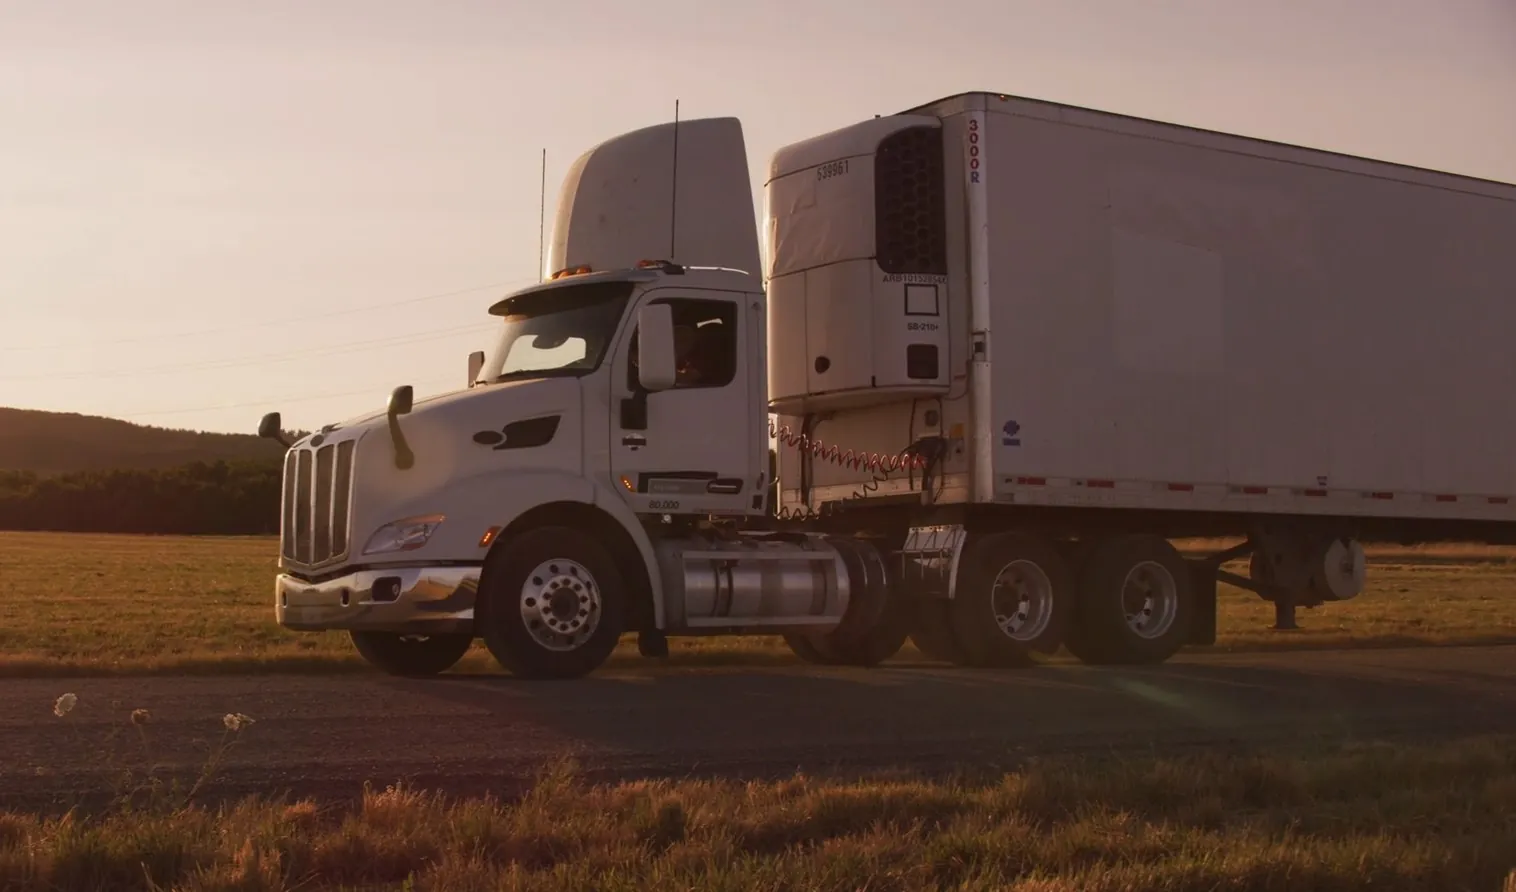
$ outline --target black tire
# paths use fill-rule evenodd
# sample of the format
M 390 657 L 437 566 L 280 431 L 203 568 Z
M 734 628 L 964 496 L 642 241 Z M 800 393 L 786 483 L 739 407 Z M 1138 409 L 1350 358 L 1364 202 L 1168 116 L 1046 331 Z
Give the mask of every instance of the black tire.
M 911 623 L 909 639 L 919 651 L 930 659 L 957 665 L 967 665 L 967 657 L 957 639 L 951 621 L 951 602 L 945 599 L 930 597 L 911 598 Z
M 972 538 L 961 557 L 957 588 L 950 613 L 953 632 L 966 664 L 978 667 L 1015 667 L 1032 665 L 1058 651 L 1074 613 L 1079 588 L 1063 557 L 1052 542 L 1031 534 L 1007 532 Z M 1001 588 L 1008 583 L 1020 586 L 1020 600 L 1011 601 L 1015 594 Z
M 796 632 L 782 633 L 782 638 L 794 654 L 804 661 L 815 665 L 834 666 L 843 664 L 841 658 L 828 647 L 825 636 L 813 635 Z
M 871 545 L 855 540 L 834 537 L 827 540 L 842 553 L 852 581 L 849 607 L 837 629 L 827 636 L 827 650 L 835 655 L 843 664 L 857 666 L 874 666 L 894 655 L 903 645 L 909 631 L 910 621 L 880 553 Z
M 410 634 L 365 630 L 352 630 L 350 637 L 356 649 L 365 661 L 388 674 L 403 677 L 428 677 L 438 675 L 453 667 L 472 646 L 473 636 L 465 633 L 425 634 Z
M 872 627 L 867 632 L 835 645 L 840 652 L 846 664 L 856 666 L 876 666 L 895 656 L 904 646 L 909 637 L 914 618 L 912 604 L 900 595 L 898 591 L 887 583 L 886 604 Z
M 526 532 L 499 547 L 491 556 L 479 595 L 476 628 L 494 658 L 513 675 L 528 679 L 567 679 L 585 676 L 603 664 L 617 645 L 625 624 L 627 596 L 620 571 L 611 555 L 591 534 L 569 527 L 543 527 Z M 557 650 L 542 643 L 551 636 Z M 530 621 L 522 611 L 535 614 Z M 530 584 L 537 594 L 525 590 Z
M 791 650 L 808 662 L 820 665 L 874 666 L 894 655 L 904 645 L 909 629 L 909 615 L 904 604 L 892 588 L 884 563 L 870 546 L 845 538 L 830 538 L 828 543 L 837 549 L 847 569 L 850 583 L 849 605 L 837 627 L 825 634 L 786 633 L 784 637 Z
M 1125 534 L 1101 541 L 1092 548 L 1082 577 L 1074 624 L 1064 643 L 1068 650 L 1083 663 L 1097 665 L 1152 664 L 1163 662 L 1179 651 L 1187 641 L 1196 610 L 1192 575 L 1186 562 L 1174 547 L 1162 537 L 1144 534 Z M 1128 581 L 1141 585 L 1144 577 L 1154 584 L 1152 605 L 1143 604 L 1148 621 L 1157 622 L 1149 634 L 1140 634 L 1128 621 L 1125 601 L 1141 591 L 1128 591 Z

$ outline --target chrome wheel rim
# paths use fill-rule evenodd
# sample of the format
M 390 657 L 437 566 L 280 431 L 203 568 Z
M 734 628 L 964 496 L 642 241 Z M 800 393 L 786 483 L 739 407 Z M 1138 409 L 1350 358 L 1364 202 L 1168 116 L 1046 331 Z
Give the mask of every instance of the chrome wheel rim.
M 540 563 L 525 577 L 520 594 L 520 612 L 523 623 L 535 642 L 546 650 L 561 652 L 572 651 L 584 645 L 597 629 L 601 614 L 601 596 L 599 587 L 593 576 L 583 565 L 569 559 L 550 559 Z
M 1126 576 L 1121 593 L 1122 607 L 1128 627 L 1134 634 L 1146 639 L 1159 638 L 1172 628 L 1178 613 L 1178 585 L 1168 568 L 1157 562 L 1145 561 L 1133 567 Z
M 1054 611 L 1054 595 L 1052 583 L 1046 572 L 1037 563 L 1022 559 L 1005 564 L 996 576 L 992 586 L 991 605 L 997 626 L 1006 637 L 1019 642 L 1030 642 L 1043 635 L 1051 624 Z

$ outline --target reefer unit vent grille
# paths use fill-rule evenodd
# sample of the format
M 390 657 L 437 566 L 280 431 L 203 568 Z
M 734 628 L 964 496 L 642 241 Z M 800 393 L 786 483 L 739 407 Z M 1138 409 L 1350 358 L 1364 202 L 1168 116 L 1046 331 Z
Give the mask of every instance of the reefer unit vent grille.
M 876 239 L 877 263 L 884 273 L 947 275 L 947 247 L 943 137 L 940 128 L 921 126 L 898 131 L 882 140 L 877 150 L 875 172 Z

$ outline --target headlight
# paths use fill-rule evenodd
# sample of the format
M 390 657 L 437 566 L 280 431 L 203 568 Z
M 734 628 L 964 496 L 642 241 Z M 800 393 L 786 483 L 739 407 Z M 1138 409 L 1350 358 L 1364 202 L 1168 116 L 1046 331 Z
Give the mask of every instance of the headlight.
M 364 555 L 414 550 L 423 547 L 444 520 L 444 515 L 435 514 L 407 518 L 391 522 L 379 528 L 369 539 L 363 550 Z

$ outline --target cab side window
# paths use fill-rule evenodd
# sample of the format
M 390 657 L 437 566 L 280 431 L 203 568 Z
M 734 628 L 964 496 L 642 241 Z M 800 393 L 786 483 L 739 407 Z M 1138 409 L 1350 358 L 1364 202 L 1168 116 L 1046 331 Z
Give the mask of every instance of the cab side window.
M 675 389 L 719 388 L 730 384 L 735 376 L 737 352 L 737 305 L 732 301 L 686 298 L 663 298 L 652 302 L 671 305 L 675 334 L 676 366 L 677 373 Z M 629 351 L 628 389 L 636 390 L 638 378 L 639 333 L 634 331 Z

